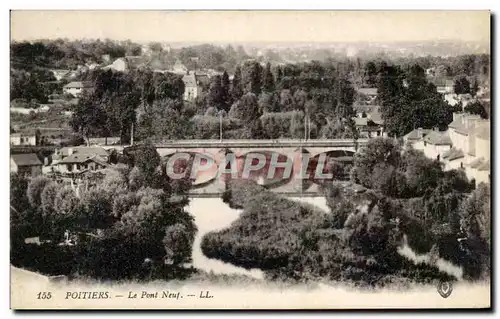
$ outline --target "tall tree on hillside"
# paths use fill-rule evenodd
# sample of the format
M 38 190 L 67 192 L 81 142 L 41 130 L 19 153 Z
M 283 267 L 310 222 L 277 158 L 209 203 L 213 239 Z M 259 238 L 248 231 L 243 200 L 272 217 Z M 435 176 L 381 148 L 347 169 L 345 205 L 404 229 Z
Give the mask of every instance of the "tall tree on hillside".
M 473 114 L 477 114 L 481 116 L 481 118 L 486 119 L 488 118 L 488 112 L 487 112 L 485 107 L 481 102 L 477 101 L 470 103 L 465 106 L 464 111 Z
M 242 72 L 242 76 L 243 86 L 246 93 L 250 92 L 258 96 L 262 90 L 262 72 L 263 74 L 262 66 L 256 61 L 248 61 L 243 65 Z
M 276 68 L 276 78 L 275 85 L 278 89 L 282 88 L 281 81 L 282 83 L 283 77 L 283 71 L 281 67 L 281 66 L 278 65 Z
M 454 82 L 453 88 L 455 93 L 458 94 L 467 94 L 472 93 L 471 91 L 471 87 L 470 83 L 465 76 L 460 76 L 455 79 Z
M 145 182 L 147 186 L 154 187 L 156 182 L 155 178 L 157 169 L 160 164 L 160 157 L 155 147 L 151 143 L 146 143 L 146 144 L 139 146 L 134 155 L 134 164 L 140 171 L 143 174 Z
M 234 75 L 232 83 L 231 96 L 233 101 L 237 101 L 241 98 L 244 93 L 243 89 L 242 76 L 242 72 L 240 66 L 237 66 Z
M 222 99 L 222 109 L 228 112 L 232 103 L 232 101 L 230 91 L 230 82 L 228 73 L 224 70 L 221 81 Z
M 92 98 L 92 96 L 83 96 L 74 108 L 70 124 L 74 131 L 80 133 L 86 139 L 87 145 L 90 145 L 89 138 L 94 135 L 100 134 L 106 126 L 107 122 L 108 122 L 105 110 L 96 102 Z
M 275 83 L 273 74 L 271 70 L 271 64 L 268 62 L 264 71 L 263 82 L 263 91 L 266 92 L 273 92 L 275 89 Z
M 210 86 L 207 98 L 209 105 L 218 109 L 223 109 L 223 105 L 224 101 L 223 92 L 222 88 L 221 77 L 220 75 L 215 75 L 211 80 Z
M 379 77 L 379 94 L 378 98 L 381 105 L 381 112 L 385 122 L 386 129 L 391 135 L 400 136 L 408 133 L 413 129 L 420 127 L 428 129 L 438 127 L 443 128 L 452 121 L 452 114 L 454 109 L 445 102 L 437 91 L 435 86 L 427 81 L 424 70 L 419 65 L 413 65 L 408 67 L 407 71 L 403 72 L 391 66 L 385 66 Z
M 364 71 L 364 80 L 365 84 L 369 87 L 375 87 L 377 83 L 377 67 L 375 63 L 372 61 L 370 61 L 365 64 Z
M 257 98 L 255 94 L 251 93 L 246 93 L 240 100 L 233 104 L 229 113 L 229 116 L 235 118 L 240 119 L 243 123 L 248 124 L 252 123 L 260 117 L 259 107 Z
M 337 81 L 335 88 L 335 93 L 337 97 L 336 114 L 343 118 L 349 118 L 355 114 L 353 110 L 352 105 L 354 101 L 354 97 L 355 91 L 350 82 L 346 78 L 342 78 Z

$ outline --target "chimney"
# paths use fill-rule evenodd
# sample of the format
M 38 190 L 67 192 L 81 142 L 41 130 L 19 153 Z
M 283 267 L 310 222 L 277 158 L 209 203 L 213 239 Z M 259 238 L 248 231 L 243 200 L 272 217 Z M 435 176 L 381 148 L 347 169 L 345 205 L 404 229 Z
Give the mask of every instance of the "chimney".
M 461 115 L 461 113 L 455 112 L 453 114 L 453 121 L 457 120 Z
M 73 148 L 68 148 L 68 156 L 72 155 L 73 153 Z
M 422 138 L 423 134 L 423 130 L 420 126 L 417 130 L 418 136 L 418 138 Z

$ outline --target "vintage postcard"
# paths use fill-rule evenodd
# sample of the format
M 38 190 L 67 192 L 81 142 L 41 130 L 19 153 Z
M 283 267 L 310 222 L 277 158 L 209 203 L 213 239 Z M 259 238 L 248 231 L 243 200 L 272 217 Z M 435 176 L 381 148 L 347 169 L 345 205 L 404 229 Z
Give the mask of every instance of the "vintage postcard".
M 490 11 L 11 11 L 10 74 L 10 273 L 11 309 L 391 309 L 468 308 L 487 309 L 491 307 L 491 224 L 490 99 L 491 95 Z

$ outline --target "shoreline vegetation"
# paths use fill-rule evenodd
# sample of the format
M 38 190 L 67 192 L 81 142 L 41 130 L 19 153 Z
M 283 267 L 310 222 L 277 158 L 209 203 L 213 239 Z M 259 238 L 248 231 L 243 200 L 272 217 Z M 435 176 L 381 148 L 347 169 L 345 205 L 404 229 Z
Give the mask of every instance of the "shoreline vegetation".
M 246 268 L 258 268 L 263 270 L 268 280 L 290 279 L 304 281 L 326 278 L 336 281 L 353 282 L 357 285 L 377 286 L 403 282 L 431 282 L 441 280 L 479 280 L 489 276 L 490 268 L 489 227 L 490 202 L 489 187 L 481 183 L 476 190 L 460 170 L 443 171 L 437 162 L 427 159 L 422 153 L 410 149 L 403 152 L 397 144 L 388 139 L 374 139 L 356 155 L 351 177 L 355 181 L 368 188 L 368 192 L 360 194 L 325 183 L 323 188 L 330 210 L 329 214 L 316 213 L 309 206 L 285 199 L 253 183 L 242 181 L 234 181 L 222 198 L 232 207 L 244 209 L 239 219 L 228 228 L 205 235 L 202 242 L 202 251 L 206 256 Z

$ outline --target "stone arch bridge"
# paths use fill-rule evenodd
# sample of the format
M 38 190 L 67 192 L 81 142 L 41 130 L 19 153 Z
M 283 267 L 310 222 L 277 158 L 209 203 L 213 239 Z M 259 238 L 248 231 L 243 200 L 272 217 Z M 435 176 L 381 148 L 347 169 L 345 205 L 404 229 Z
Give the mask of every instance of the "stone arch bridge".
M 368 139 L 341 139 L 319 140 L 283 139 L 281 140 L 181 140 L 170 141 L 155 145 L 158 152 L 163 159 L 167 159 L 177 153 L 200 154 L 213 160 L 214 167 L 210 170 L 196 176 L 190 195 L 194 197 L 218 197 L 226 189 L 227 179 L 220 178 L 217 174 L 218 170 L 224 163 L 225 154 L 232 153 L 237 160 L 238 171 L 240 171 L 245 157 L 249 154 L 264 154 L 268 160 L 273 154 L 277 154 L 278 162 L 290 160 L 293 164 L 293 171 L 290 177 L 278 176 L 272 180 L 267 180 L 265 174 L 269 167 L 264 168 L 251 177 L 261 184 L 276 192 L 293 196 L 297 195 L 304 196 L 316 194 L 318 190 L 318 184 L 313 181 L 305 182 L 297 173 L 303 165 L 309 165 L 307 170 L 314 170 L 314 164 L 322 153 L 329 158 L 336 158 L 340 161 L 351 163 L 353 155 L 368 142 Z

